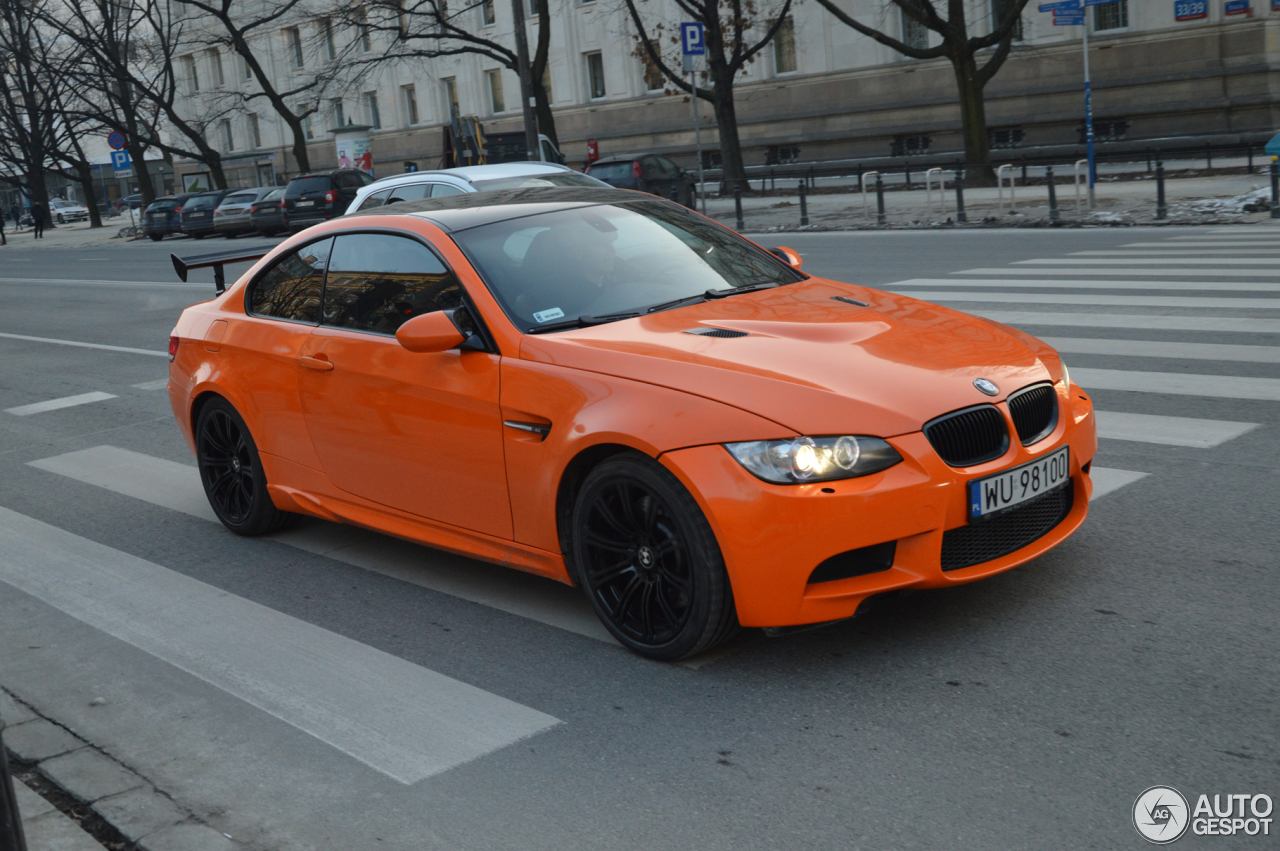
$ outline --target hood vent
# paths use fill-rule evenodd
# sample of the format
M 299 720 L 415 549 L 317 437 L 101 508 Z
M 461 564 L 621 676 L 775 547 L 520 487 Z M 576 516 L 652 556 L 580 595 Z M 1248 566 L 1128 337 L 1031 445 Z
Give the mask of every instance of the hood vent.
M 734 338 L 748 336 L 748 332 L 727 329 L 708 327 L 702 328 L 688 329 L 683 332 L 689 334 L 700 336 L 726 338 Z
M 838 301 L 857 306 L 864 307 L 870 306 L 869 303 L 842 296 L 835 296 L 831 299 Z

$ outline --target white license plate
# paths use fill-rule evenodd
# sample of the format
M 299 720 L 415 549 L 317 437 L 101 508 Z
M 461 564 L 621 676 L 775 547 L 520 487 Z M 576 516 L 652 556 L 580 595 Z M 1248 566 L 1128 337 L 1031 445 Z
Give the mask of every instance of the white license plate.
M 1009 469 L 997 474 L 969 481 L 969 522 L 984 520 L 1036 497 L 1070 484 L 1069 463 L 1069 446 L 1064 446 L 1032 462 Z
M 295 203 L 297 207 L 314 206 L 315 202 L 313 201 L 299 201 Z

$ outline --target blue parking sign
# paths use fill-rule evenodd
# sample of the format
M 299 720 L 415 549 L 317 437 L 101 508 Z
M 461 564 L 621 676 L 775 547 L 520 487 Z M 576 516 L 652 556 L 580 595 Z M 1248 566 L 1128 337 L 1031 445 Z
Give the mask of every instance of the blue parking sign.
M 126 170 L 132 167 L 129 152 L 121 150 L 122 151 L 114 151 L 111 153 L 113 169 L 117 170 Z
M 706 50 L 704 38 L 704 25 L 699 22 L 686 22 L 681 24 L 681 39 L 683 56 L 698 56 L 705 55 Z

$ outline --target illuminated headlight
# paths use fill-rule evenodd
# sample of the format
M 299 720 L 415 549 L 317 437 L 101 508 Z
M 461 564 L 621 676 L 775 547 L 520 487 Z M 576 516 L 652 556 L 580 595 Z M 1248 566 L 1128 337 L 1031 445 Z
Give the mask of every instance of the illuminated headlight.
M 757 477 L 773 483 L 788 484 L 828 481 L 863 476 L 886 469 L 902 461 L 902 456 L 884 440 L 875 437 L 851 436 L 802 437 L 792 439 L 759 441 L 725 444 L 726 448 L 740 464 Z

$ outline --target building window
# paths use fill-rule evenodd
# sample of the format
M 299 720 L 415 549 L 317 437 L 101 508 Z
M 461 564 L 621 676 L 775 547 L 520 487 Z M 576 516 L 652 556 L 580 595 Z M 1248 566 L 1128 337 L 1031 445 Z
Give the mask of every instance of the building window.
M 310 113 L 301 118 L 301 122 L 305 139 L 310 140 L 315 139 L 312 117 Z M 299 105 L 296 111 L 301 112 L 305 111 L 305 107 Z
M 1093 23 L 1095 31 L 1101 31 L 1128 28 L 1127 0 L 1119 0 L 1119 2 L 1114 2 L 1093 6 Z
M 197 63 L 194 56 L 186 56 L 182 58 L 182 63 L 184 67 L 185 76 L 189 91 L 195 93 L 200 91 L 200 83 Z
M 707 150 L 702 152 L 702 167 L 707 170 L 722 168 L 722 158 L 720 149 Z
M 665 88 L 666 80 L 664 73 L 650 57 L 646 54 L 643 58 L 643 79 L 646 91 L 651 92 L 661 91 Z
M 542 86 L 545 93 L 546 100 L 548 104 L 554 103 L 551 77 L 550 70 L 550 65 L 548 62 L 544 67 L 542 75 Z
M 367 11 L 363 9 L 359 9 L 356 13 L 356 21 L 360 51 L 366 53 L 371 51 L 371 38 L 369 25 Z
M 1020 147 L 1024 138 L 1023 128 L 1019 127 L 1011 128 L 993 128 L 989 130 L 989 148 L 994 149 L 1006 149 Z
M 248 115 L 248 136 L 253 148 L 262 148 L 259 117 L 255 114 Z
M 908 15 L 905 10 L 900 9 L 902 40 L 907 47 L 918 49 L 927 49 L 929 45 L 929 30 L 925 25 Z
M 460 118 L 460 111 L 456 78 L 447 78 L 442 81 L 444 94 L 446 102 L 446 111 L 451 121 Z
M 225 119 L 220 122 L 221 126 L 220 128 L 225 151 L 235 151 L 233 133 L 230 120 Z
M 367 112 L 368 122 L 372 129 L 381 129 L 381 123 L 377 91 L 365 92 L 364 98 Z
M 600 52 L 585 53 L 586 66 L 588 79 L 588 91 L 590 99 L 598 99 L 606 96 L 606 89 L 602 57 Z
M 419 122 L 419 118 L 416 94 L 416 87 L 413 85 L 406 85 L 401 87 L 406 117 L 409 126 L 416 126 Z
M 320 33 L 324 46 L 326 60 L 333 61 L 336 59 L 336 48 L 332 20 L 325 18 L 320 21 L 319 26 Z
M 491 106 L 493 114 L 497 114 L 505 111 L 501 70 L 490 70 L 486 74 L 491 100 Z
M 407 39 L 409 30 L 408 15 L 404 7 L 403 0 L 396 0 L 397 18 L 397 38 L 402 41 Z
M 795 72 L 797 68 L 794 20 L 789 14 L 783 21 L 774 37 L 773 46 L 775 73 L 781 74 Z
M 480 6 L 482 27 L 496 24 L 496 13 L 494 0 L 481 0 Z
M 343 99 L 331 99 L 331 113 L 334 126 L 340 128 L 346 124 Z
M 992 0 L 991 6 L 992 10 L 992 26 L 993 30 L 999 27 L 1007 14 L 1017 5 L 1016 0 Z M 1013 27 L 1012 34 L 1012 41 L 1019 42 L 1023 40 L 1023 26 L 1020 14 Z
M 241 56 L 239 60 L 242 70 L 242 80 L 249 81 L 253 79 L 253 71 L 248 61 L 245 57 Z
M 777 165 L 797 162 L 799 159 L 799 146 L 771 146 L 766 151 L 765 165 Z
M 931 144 L 931 137 L 924 135 L 901 135 L 895 137 L 891 146 L 891 156 L 898 157 L 920 155 L 928 152 Z
M 214 48 L 207 51 L 212 74 L 212 79 L 214 87 L 222 87 L 226 84 L 220 52 Z
M 1094 136 L 1095 142 L 1107 142 L 1120 141 L 1126 138 L 1128 127 L 1128 120 L 1118 119 L 1098 120 L 1093 121 Z M 1078 127 L 1079 143 L 1083 145 L 1087 140 L 1085 127 L 1083 123 Z
M 287 28 L 285 31 L 286 42 L 295 68 L 304 68 L 304 61 L 303 46 L 300 31 L 296 28 Z

